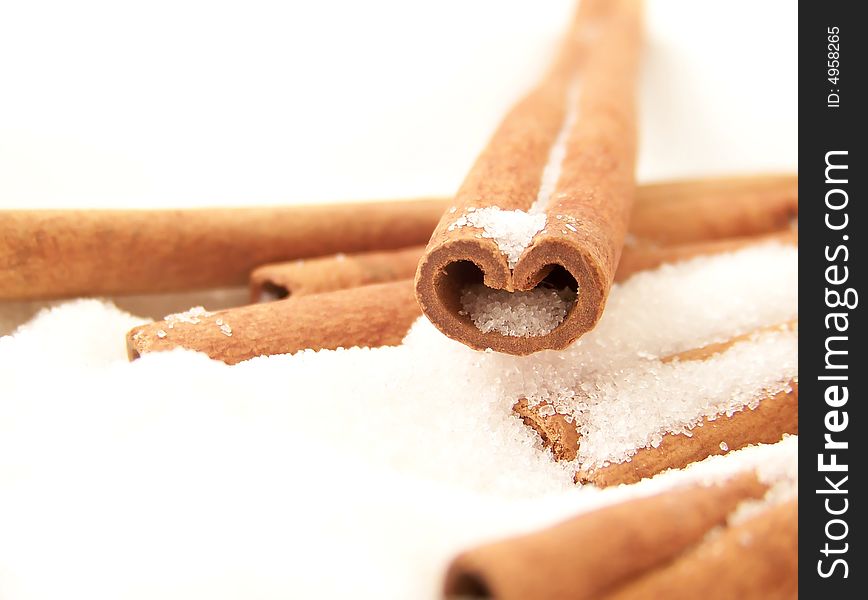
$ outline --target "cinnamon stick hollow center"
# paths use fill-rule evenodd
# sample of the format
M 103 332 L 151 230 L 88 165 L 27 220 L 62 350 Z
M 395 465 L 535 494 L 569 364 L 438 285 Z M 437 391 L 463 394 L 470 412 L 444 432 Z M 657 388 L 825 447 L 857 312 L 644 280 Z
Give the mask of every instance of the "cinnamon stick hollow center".
M 634 192 L 635 130 L 635 79 L 640 43 L 640 3 L 633 0 L 610 2 L 583 2 L 560 54 L 546 78 L 508 114 L 477 161 L 435 231 L 416 273 L 416 294 L 423 311 L 440 330 L 470 347 L 523 355 L 546 349 L 563 349 L 595 326 L 601 315 L 613 280 L 624 240 Z

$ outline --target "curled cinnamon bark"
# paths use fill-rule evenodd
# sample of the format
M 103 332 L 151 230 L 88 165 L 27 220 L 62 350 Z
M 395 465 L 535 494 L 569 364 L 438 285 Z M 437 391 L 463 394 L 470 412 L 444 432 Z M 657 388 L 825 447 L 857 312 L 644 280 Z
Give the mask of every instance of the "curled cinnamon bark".
M 599 319 L 613 281 L 629 219 L 634 190 L 633 176 L 636 144 L 635 81 L 640 44 L 641 8 L 638 0 L 582 1 L 575 23 L 553 68 L 543 82 L 509 112 L 459 189 L 452 208 L 445 213 L 433 235 L 416 273 L 416 293 L 422 310 L 443 333 L 471 347 L 522 355 L 545 349 L 563 349 L 593 327 Z M 531 289 L 539 285 L 569 288 L 579 293 L 562 322 L 553 329 L 525 337 L 482 331 L 463 313 L 460 298 L 463 289 L 476 283 L 510 292 Z
M 30 210 L 0 211 L 0 299 L 32 299 L 190 290 L 245 284 L 252 269 L 270 262 L 346 252 L 358 252 L 405 247 L 426 242 L 444 208 L 444 200 L 429 200 L 281 207 L 168 210 Z
M 513 407 L 513 412 L 519 416 L 525 424 L 537 432 L 546 448 L 550 449 L 556 460 L 570 461 L 575 459 L 579 449 L 580 435 L 574 422 L 567 420 L 565 415 L 557 413 L 550 415 L 542 415 L 539 410 L 539 406 L 531 407 L 526 399 L 522 397 Z
M 396 250 L 333 256 L 265 265 L 254 270 L 250 277 L 251 303 L 319 293 L 371 284 L 412 278 L 424 248 L 420 245 Z
M 791 175 L 760 175 L 756 176 L 695 179 L 685 183 L 685 187 L 676 192 L 668 181 L 640 186 L 630 222 L 630 233 L 640 240 L 653 241 L 662 245 L 681 244 L 775 232 L 786 228 L 798 219 L 798 178 Z
M 761 498 L 768 488 L 751 473 L 746 473 L 719 484 L 674 489 L 663 493 L 618 504 L 585 514 L 538 532 L 481 546 L 457 557 L 450 565 L 445 576 L 444 589 L 446 596 L 481 595 L 502 600 L 535 598 L 584 600 L 599 597 L 614 586 L 670 561 L 701 540 L 710 529 L 725 524 L 728 516 L 743 500 Z
M 258 356 L 291 353 L 308 348 L 331 349 L 340 347 L 398 345 L 420 312 L 415 302 L 411 282 L 407 281 L 361 287 L 214 312 L 196 310 L 132 329 L 127 335 L 127 350 L 131 361 L 148 352 L 163 351 L 181 347 L 205 353 L 212 358 L 232 364 Z

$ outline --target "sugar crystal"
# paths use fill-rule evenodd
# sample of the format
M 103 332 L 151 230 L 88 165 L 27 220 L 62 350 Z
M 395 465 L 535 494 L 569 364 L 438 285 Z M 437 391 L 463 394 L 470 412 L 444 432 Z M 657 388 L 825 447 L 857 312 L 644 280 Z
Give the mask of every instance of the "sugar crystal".
M 496 332 L 506 336 L 521 337 L 534 337 L 548 334 L 562 322 L 576 301 L 576 294 L 568 288 L 560 290 L 542 286 L 526 291 L 509 292 L 490 288 L 481 284 L 474 284 L 463 289 L 460 298 L 462 313 L 468 315 L 477 327 L 485 333 Z
M 213 313 L 206 310 L 201 306 L 195 306 L 184 312 L 171 314 L 165 316 L 164 319 L 169 329 L 174 328 L 176 324 L 183 323 L 195 325 L 201 323 L 201 319 L 212 315 Z
M 501 252 L 506 257 L 510 268 L 514 268 L 524 250 L 529 246 L 534 236 L 546 227 L 546 215 L 542 213 L 531 213 L 520 210 L 505 211 L 495 206 L 478 209 L 469 209 L 449 226 L 449 231 L 462 227 L 472 227 L 482 229 L 481 237 L 493 239 Z

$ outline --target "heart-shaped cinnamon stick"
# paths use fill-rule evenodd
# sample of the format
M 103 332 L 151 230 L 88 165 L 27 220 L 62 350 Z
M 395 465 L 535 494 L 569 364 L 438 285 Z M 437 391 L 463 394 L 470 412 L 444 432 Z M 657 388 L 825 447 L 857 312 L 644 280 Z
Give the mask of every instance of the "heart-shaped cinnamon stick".
M 542 82 L 508 114 L 477 161 L 435 231 L 417 270 L 416 293 L 422 310 L 441 331 L 471 347 L 522 355 L 545 349 L 563 349 L 594 326 L 602 314 L 623 245 L 633 198 L 636 139 L 635 82 L 640 43 L 641 4 L 634 0 L 583 2 L 557 61 Z

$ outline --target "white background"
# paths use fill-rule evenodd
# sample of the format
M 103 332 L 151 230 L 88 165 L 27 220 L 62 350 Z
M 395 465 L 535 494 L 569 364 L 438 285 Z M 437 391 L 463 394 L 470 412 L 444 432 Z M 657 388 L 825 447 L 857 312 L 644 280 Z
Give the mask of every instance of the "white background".
M 551 54 L 573 8 L 571 0 L 441 0 L 437 2 L 408 0 L 282 2 L 262 0 L 230 3 L 181 0 L 136 3 L 89 0 L 74 2 L 0 2 L 0 207 L 140 207 L 303 202 L 449 194 L 455 190 L 504 111 L 533 82 Z M 796 2 L 782 0 L 711 2 L 648 0 L 648 42 L 643 73 L 640 180 L 699 174 L 796 169 Z

